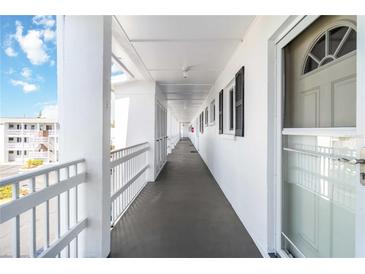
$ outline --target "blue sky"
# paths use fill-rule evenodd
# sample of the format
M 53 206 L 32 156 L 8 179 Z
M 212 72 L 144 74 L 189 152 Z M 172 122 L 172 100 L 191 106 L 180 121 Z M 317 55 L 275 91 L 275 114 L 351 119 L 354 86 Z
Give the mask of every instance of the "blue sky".
M 56 38 L 56 20 L 55 16 L 0 16 L 0 117 L 36 117 L 41 110 L 45 111 L 54 109 L 57 103 Z

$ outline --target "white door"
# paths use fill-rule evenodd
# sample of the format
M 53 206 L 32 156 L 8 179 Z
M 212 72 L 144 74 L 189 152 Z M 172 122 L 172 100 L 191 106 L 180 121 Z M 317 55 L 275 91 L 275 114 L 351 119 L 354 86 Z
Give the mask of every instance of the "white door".
M 364 256 L 364 231 L 363 218 L 364 188 L 360 174 L 365 165 L 356 160 L 364 158 L 362 151 L 364 144 L 364 133 L 360 126 L 364 118 L 358 112 L 356 99 L 363 90 L 357 90 L 357 69 L 356 16 L 322 16 L 304 29 L 300 33 L 278 47 L 278 54 L 283 60 L 281 73 L 283 98 L 282 106 L 283 122 L 281 137 L 281 178 L 280 247 L 287 255 L 297 257 L 349 257 Z

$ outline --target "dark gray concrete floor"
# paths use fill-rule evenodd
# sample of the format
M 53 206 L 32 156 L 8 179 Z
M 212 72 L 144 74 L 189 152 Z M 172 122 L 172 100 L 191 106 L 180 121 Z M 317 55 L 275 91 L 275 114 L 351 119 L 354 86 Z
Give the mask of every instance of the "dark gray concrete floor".
M 110 257 L 183 257 L 187 258 L 198 257 L 261 257 L 260 253 L 245 228 L 242 224 L 198 153 L 190 153 L 196 150 L 187 139 L 179 142 L 172 154 L 168 155 L 168 161 L 155 183 L 149 183 L 132 204 L 125 214 L 112 230 L 111 239 L 111 252 Z

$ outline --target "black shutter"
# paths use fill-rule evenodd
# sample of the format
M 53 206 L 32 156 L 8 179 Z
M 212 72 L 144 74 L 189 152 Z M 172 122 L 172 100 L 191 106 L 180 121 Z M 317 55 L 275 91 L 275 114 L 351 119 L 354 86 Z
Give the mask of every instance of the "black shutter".
M 204 110 L 201 114 L 202 118 L 202 133 L 204 133 Z
M 233 88 L 232 88 L 229 93 L 229 129 L 232 130 L 234 129 L 234 120 L 233 122 L 234 116 L 234 107 L 235 109 L 234 104 L 234 93 Z
M 222 89 L 219 93 L 219 134 L 223 134 L 223 91 Z
M 235 76 L 235 90 L 236 88 L 235 97 L 235 122 L 236 120 L 235 127 L 235 136 L 239 136 L 243 137 L 244 135 L 244 67 L 242 67 L 237 73 Z
M 199 130 L 201 134 L 202 132 L 202 116 L 200 113 L 199 118 Z
M 208 125 L 208 107 L 206 107 L 205 112 L 205 124 Z

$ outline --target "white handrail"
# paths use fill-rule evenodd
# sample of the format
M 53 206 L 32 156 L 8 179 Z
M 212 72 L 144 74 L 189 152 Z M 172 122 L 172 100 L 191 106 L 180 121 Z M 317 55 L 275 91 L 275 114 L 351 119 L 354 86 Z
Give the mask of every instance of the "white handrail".
M 85 159 L 81 159 L 73 161 L 67 162 L 60 164 L 53 165 L 49 167 L 40 168 L 32 171 L 26 172 L 22 174 L 11 176 L 6 177 L 2 179 L 0 179 L 0 186 L 6 185 L 25 180 L 41 175 L 64 168 L 68 166 L 74 165 L 85 162 Z
M 111 154 L 114 154 L 118 152 L 130 150 L 132 148 L 138 147 L 143 145 L 147 145 L 148 143 L 149 142 L 145 142 L 141 143 L 134 145 L 119 149 L 118 149 L 111 151 Z
M 0 206 L 0 225 L 2 225 L 2 232 L 7 231 L 9 238 L 13 233 L 12 242 L 12 253 L 10 247 L 0 250 L 6 254 L 0 254 L 0 256 L 27 257 L 47 257 L 51 256 L 66 257 L 78 257 L 78 235 L 87 226 L 87 218 L 79 220 L 78 208 L 78 186 L 86 181 L 86 164 L 84 159 L 59 164 L 18 175 L 5 178 L 0 180 L 0 186 L 12 185 L 12 200 Z M 56 229 L 56 239 L 50 242 L 50 216 L 53 216 L 52 223 Z M 20 195 L 21 188 L 25 186 L 24 182 L 31 182 L 29 187 L 30 193 L 23 196 Z M 36 217 L 40 213 L 35 209 L 42 204 L 46 204 L 46 209 L 43 214 L 42 218 Z M 41 249 L 37 248 L 37 239 L 39 235 L 44 235 L 44 244 Z M 28 238 L 19 236 L 26 234 L 23 230 L 29 227 L 31 232 Z M 19 219 L 21 214 L 30 214 L 30 218 Z M 42 233 L 37 229 L 41 228 L 37 222 L 44 223 Z M 50 204 L 51 199 L 57 199 L 57 204 L 52 203 L 52 208 L 50 208 Z M 25 254 L 23 246 L 28 246 L 29 253 Z M 51 183 L 50 176 L 56 180 Z M 61 229 L 61 218 L 62 220 L 62 232 Z M 9 226 L 11 221 L 13 226 Z M 54 220 L 55 215 L 58 217 Z
M 148 141 L 140 144 L 117 150 L 111 152 L 111 226 L 113 227 L 115 223 L 119 220 L 130 205 L 147 183 L 146 176 L 146 172 L 149 167 L 148 157 L 149 145 Z
M 127 155 L 121 158 L 111 161 L 111 168 L 112 168 L 129 160 L 134 158 L 139 155 L 149 150 L 149 149 L 150 148 L 146 147 Z

